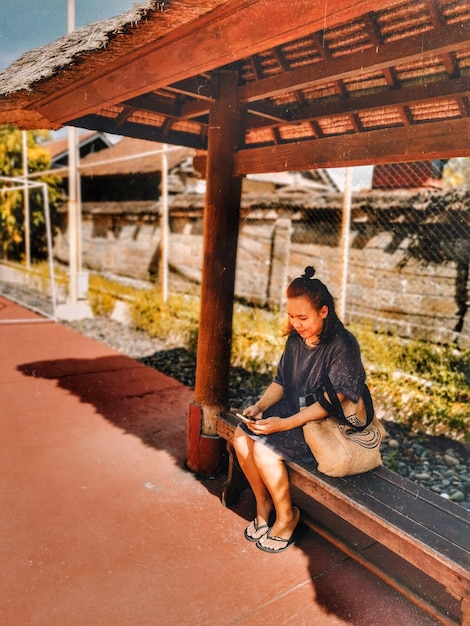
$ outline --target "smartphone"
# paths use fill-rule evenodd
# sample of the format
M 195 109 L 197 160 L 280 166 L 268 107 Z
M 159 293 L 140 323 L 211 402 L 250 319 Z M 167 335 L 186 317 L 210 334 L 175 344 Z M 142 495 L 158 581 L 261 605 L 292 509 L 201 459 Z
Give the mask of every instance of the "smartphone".
M 252 423 L 256 421 L 253 417 L 246 416 L 239 412 L 235 412 L 235 415 L 240 419 L 246 423 Z

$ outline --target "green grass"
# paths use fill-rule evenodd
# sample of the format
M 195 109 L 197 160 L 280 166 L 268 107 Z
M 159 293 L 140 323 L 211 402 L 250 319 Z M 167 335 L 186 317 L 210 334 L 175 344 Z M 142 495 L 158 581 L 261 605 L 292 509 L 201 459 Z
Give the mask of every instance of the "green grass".
M 381 406 L 387 416 L 415 430 L 434 435 L 444 434 L 456 439 L 469 439 L 470 405 L 470 350 L 459 350 L 454 346 L 443 346 L 415 340 L 408 340 L 381 333 L 377 333 L 366 327 L 352 325 L 351 330 L 359 340 L 368 374 L 368 379 L 376 404 Z

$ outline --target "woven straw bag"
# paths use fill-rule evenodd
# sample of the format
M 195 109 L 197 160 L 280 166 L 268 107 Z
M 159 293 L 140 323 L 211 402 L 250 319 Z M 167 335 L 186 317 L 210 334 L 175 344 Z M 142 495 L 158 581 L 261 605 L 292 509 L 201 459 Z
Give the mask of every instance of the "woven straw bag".
M 363 395 L 357 404 L 347 399 L 341 403 L 340 402 L 330 380 L 327 376 L 323 383 L 324 390 L 328 394 L 329 402 L 321 392 L 319 402 L 330 414 L 326 418 L 309 422 L 303 426 L 304 437 L 318 463 L 318 470 L 327 475 L 335 477 L 364 473 L 382 464 L 380 445 L 386 431 L 375 416 L 369 389 L 365 385 Z

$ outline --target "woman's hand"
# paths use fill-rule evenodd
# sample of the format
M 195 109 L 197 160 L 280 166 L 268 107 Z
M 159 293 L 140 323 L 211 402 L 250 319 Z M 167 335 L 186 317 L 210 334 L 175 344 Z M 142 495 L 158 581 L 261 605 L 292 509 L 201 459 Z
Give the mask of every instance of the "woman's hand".
M 262 412 L 258 405 L 256 404 L 255 404 L 250 406 L 243 410 L 243 415 L 259 420 L 262 416 Z
M 255 434 L 270 434 L 284 430 L 285 430 L 285 424 L 287 420 L 279 417 L 268 417 L 270 418 L 256 420 L 255 422 L 249 423 L 248 422 L 247 427 Z

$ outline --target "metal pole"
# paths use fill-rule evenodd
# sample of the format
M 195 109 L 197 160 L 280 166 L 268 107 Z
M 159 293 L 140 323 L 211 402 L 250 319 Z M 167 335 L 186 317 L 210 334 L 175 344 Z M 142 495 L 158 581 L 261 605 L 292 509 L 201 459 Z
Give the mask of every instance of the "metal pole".
M 25 255 L 26 259 L 26 266 L 28 270 L 31 268 L 31 263 L 30 218 L 29 188 L 26 182 L 28 175 L 28 165 L 27 142 L 27 131 L 22 131 L 22 150 L 23 172 L 25 182 L 23 194 L 24 208 Z
M 161 187 L 161 208 L 160 215 L 161 237 L 161 248 L 160 271 L 162 296 L 163 302 L 167 303 L 168 297 L 168 263 L 169 223 L 168 190 L 168 165 L 167 144 L 163 144 L 163 148 L 161 156 L 161 170 L 162 174 Z
M 68 26 L 67 31 L 69 34 L 75 30 L 75 0 L 68 0 L 68 8 L 67 17 L 68 15 L 67 24 Z
M 76 306 L 78 301 L 78 275 L 80 263 L 79 258 L 80 249 L 79 242 L 80 234 L 79 236 L 80 224 L 78 202 L 77 167 L 77 130 L 73 127 L 68 127 L 68 177 L 69 181 L 68 198 L 69 244 L 69 301 L 72 306 Z M 68 33 L 72 33 L 75 28 L 75 0 L 68 0 Z
M 341 267 L 342 269 L 339 308 L 339 315 L 340 319 L 345 320 L 346 309 L 347 281 L 348 276 L 349 254 L 350 231 L 351 213 L 351 168 L 345 168 L 345 179 L 343 201 L 342 223 L 341 246 L 342 262 Z
M 53 251 L 53 244 L 51 223 L 49 199 L 49 196 L 47 184 L 43 183 L 42 186 L 43 190 L 44 206 L 46 228 L 46 232 L 48 248 L 48 257 L 50 274 L 51 288 L 51 295 L 53 314 L 53 319 L 56 320 L 56 291 L 54 270 Z
M 72 306 L 76 305 L 78 301 L 78 233 L 80 226 L 78 216 L 77 187 L 76 180 L 77 151 L 76 148 L 76 128 L 68 127 L 68 139 L 69 181 L 68 197 L 69 237 L 69 299 Z

